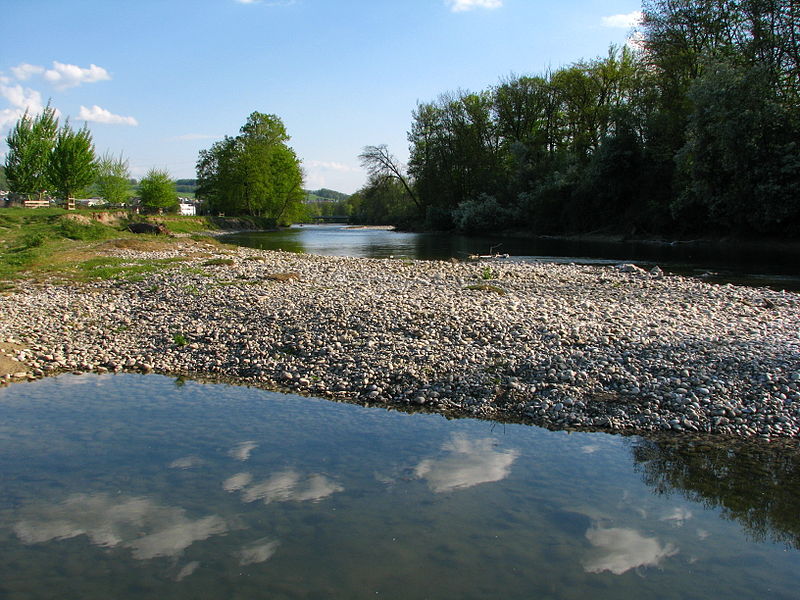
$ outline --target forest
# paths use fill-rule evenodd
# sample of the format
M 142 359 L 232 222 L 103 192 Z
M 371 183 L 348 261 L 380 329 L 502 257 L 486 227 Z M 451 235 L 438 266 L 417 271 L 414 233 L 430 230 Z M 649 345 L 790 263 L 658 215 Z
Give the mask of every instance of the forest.
M 401 165 L 385 145 L 367 146 L 360 157 L 370 176 L 368 183 L 347 201 L 353 218 L 368 223 L 391 223 L 411 228 L 460 231 L 515 230 L 538 234 L 619 234 L 631 236 L 688 235 L 797 238 L 800 233 L 800 4 L 791 0 L 646 0 L 642 6 L 643 18 L 627 47 L 611 47 L 606 56 L 582 61 L 538 75 L 509 76 L 485 91 L 451 91 L 415 107 L 409 132 L 409 165 Z

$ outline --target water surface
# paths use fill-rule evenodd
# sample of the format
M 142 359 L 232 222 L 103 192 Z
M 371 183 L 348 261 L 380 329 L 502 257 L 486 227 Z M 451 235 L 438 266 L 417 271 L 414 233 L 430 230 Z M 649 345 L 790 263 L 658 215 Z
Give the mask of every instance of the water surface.
M 245 232 L 223 236 L 224 242 L 268 250 L 279 250 L 324 255 L 377 258 L 444 259 L 465 259 L 474 254 L 504 253 L 512 257 L 508 260 L 544 262 L 575 262 L 583 264 L 617 264 L 624 261 L 632 261 L 649 268 L 657 264 L 669 272 L 700 276 L 715 282 L 728 282 L 790 290 L 800 290 L 800 255 L 777 246 L 738 244 L 659 244 L 639 242 L 582 241 L 552 238 L 521 239 L 498 236 L 469 236 L 434 233 L 413 233 L 364 228 L 352 228 L 340 225 L 303 225 L 275 232 Z
M 0 390 L 0 598 L 554 598 L 797 598 L 800 464 L 794 454 L 762 447 L 756 452 L 673 440 L 664 442 L 599 434 L 572 434 L 465 419 L 449 421 L 438 415 L 406 414 L 237 387 L 178 381 L 159 375 L 66 375 Z

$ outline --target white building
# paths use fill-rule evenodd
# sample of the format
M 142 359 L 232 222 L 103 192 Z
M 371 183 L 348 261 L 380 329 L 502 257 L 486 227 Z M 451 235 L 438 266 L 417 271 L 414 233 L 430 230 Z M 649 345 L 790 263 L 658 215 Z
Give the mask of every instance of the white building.
M 194 204 L 190 204 L 181 202 L 179 205 L 180 209 L 180 214 L 186 216 L 196 216 L 196 208 Z

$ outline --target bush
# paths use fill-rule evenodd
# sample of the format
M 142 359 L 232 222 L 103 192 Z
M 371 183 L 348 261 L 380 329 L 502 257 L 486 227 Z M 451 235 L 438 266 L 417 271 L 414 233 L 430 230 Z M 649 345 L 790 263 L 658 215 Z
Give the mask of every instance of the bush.
M 476 233 L 486 231 L 496 231 L 506 229 L 511 225 L 513 219 L 510 211 L 499 204 L 495 198 L 482 193 L 476 200 L 470 200 L 460 203 L 453 213 L 453 220 L 457 229 L 465 233 Z
M 58 233 L 63 237 L 70 239 L 82 241 L 89 241 L 103 239 L 109 236 L 109 228 L 98 223 L 89 223 L 85 224 L 69 219 L 62 219 L 58 227 Z
M 44 234 L 37 232 L 30 232 L 23 235 L 21 239 L 21 244 L 24 249 L 39 247 L 43 245 L 46 240 L 46 238 Z

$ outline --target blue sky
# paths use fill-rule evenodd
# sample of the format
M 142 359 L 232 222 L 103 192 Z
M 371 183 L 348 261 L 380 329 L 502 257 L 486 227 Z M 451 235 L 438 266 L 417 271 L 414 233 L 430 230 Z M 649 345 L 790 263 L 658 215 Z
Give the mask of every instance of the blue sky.
M 276 114 L 283 120 L 306 173 L 306 188 L 327 187 L 350 193 L 362 185 L 366 177 L 356 158 L 364 145 L 386 144 L 401 161 L 408 157 L 406 134 L 417 102 L 431 101 L 441 93 L 461 89 L 479 91 L 510 75 L 534 74 L 606 53 L 609 45 L 625 43 L 639 0 L 569 0 L 553 2 L 534 0 L 140 0 L 136 2 L 41 0 L 4 0 L 0 41 L 0 134 L 3 139 L 26 106 L 36 113 L 47 100 L 75 125 L 89 124 L 98 152 L 122 153 L 129 161 L 133 177 L 140 177 L 151 167 L 166 168 L 175 178 L 193 178 L 197 153 L 225 135 L 235 135 L 252 111 Z

